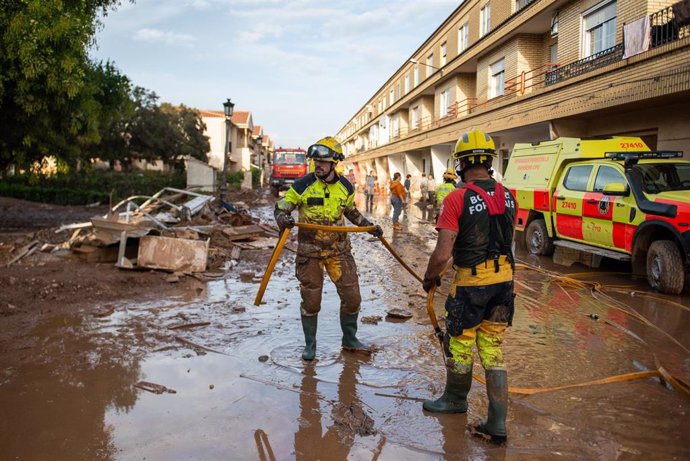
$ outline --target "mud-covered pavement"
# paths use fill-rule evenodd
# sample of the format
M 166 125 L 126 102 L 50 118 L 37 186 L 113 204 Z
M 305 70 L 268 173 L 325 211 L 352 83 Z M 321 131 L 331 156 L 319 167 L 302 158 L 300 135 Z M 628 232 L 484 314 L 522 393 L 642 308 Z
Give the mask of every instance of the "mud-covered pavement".
M 469 396 L 470 408 L 466 415 L 435 415 L 422 412 L 421 400 L 441 395 L 446 375 L 418 282 L 399 266 L 378 241 L 367 234 L 351 234 L 363 298 L 358 337 L 379 349 L 371 357 L 341 352 L 337 293 L 329 281 L 325 285 L 317 338 L 317 360 L 311 365 L 300 360 L 303 340 L 299 316 L 299 292 L 294 275 L 294 254 L 286 250 L 278 263 L 260 307 L 252 306 L 270 251 L 248 258 L 220 281 L 152 301 L 108 303 L 39 320 L 18 348 L 4 343 L 0 357 L 0 459 L 44 460 L 111 459 L 181 460 L 272 459 L 324 460 L 527 459 L 690 459 L 690 400 L 653 377 L 530 395 L 511 394 L 508 419 L 509 442 L 505 447 L 494 447 L 472 436 L 466 427 L 485 418 L 487 404 L 485 387 L 475 380 Z M 505 343 L 510 387 L 553 387 L 655 368 L 655 357 L 673 375 L 690 380 L 690 298 L 648 294 L 646 282 L 627 275 L 594 273 L 578 265 L 564 270 L 546 260 L 521 257 L 524 262 L 551 270 L 580 273 L 578 280 L 595 280 L 603 285 L 604 295 L 534 270 L 519 270 L 516 277 L 516 314 Z M 374 214 L 395 248 L 421 275 L 436 238 L 431 225 L 419 221 L 420 213 L 414 206 L 404 222 L 406 232 L 393 234 L 385 203 L 378 202 Z M 405 321 L 386 317 L 386 311 L 395 307 L 411 310 L 413 317 Z M 156 394 L 134 386 L 143 381 L 163 385 L 171 392 Z M 436 313 L 443 315 L 443 298 L 436 298 Z M 634 310 L 650 322 L 646 323 L 626 313 Z M 267 219 L 269 208 L 254 210 Z M 484 376 L 477 359 L 474 374 Z

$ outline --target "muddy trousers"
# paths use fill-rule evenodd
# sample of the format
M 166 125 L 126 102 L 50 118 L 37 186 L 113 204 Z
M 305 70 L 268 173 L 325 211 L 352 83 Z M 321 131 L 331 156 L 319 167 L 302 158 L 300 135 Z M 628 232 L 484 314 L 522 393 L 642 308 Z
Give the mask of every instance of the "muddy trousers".
M 367 349 L 356 337 L 357 322 L 361 300 L 356 265 L 350 252 L 328 258 L 310 258 L 298 255 L 296 261 L 296 276 L 300 282 L 301 304 L 301 318 L 303 330 L 305 337 L 305 347 L 302 357 L 306 360 L 313 360 L 315 356 L 316 342 L 317 316 L 320 311 L 323 285 L 324 268 L 335 285 L 340 299 L 340 322 L 343 333 L 342 344 L 344 348 L 354 350 Z

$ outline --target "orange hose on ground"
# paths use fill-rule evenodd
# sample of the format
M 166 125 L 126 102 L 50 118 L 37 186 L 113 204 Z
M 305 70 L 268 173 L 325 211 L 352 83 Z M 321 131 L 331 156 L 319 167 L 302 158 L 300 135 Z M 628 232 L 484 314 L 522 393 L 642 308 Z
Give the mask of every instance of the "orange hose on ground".
M 287 241 L 290 231 L 289 229 L 284 229 L 281 234 L 276 247 L 275 247 L 268 266 L 262 279 L 259 289 L 255 298 L 254 305 L 259 307 L 269 280 L 272 274 L 278 259 Z

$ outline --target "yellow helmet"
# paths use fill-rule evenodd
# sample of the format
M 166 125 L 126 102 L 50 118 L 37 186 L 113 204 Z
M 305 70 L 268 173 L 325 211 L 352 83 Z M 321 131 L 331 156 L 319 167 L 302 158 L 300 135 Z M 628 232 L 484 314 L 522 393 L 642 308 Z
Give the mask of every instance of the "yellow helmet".
M 345 158 L 343 154 L 341 144 L 333 137 L 329 136 L 319 140 L 308 148 L 307 153 L 307 158 L 308 158 L 320 161 L 329 161 L 335 163 L 342 160 Z
M 451 179 L 449 180 L 456 181 L 457 179 L 457 175 L 456 171 L 452 168 L 448 168 L 443 174 L 443 179 L 446 180 Z
M 453 160 L 463 160 L 475 164 L 481 164 L 492 158 L 497 156 L 495 144 L 492 138 L 484 132 L 477 130 L 473 130 L 464 134 L 457 140 L 453 155 Z

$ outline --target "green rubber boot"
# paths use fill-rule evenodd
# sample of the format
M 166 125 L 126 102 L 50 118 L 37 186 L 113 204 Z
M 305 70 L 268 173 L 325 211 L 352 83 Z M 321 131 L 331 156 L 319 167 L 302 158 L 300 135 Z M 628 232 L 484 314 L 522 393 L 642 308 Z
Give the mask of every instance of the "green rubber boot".
M 312 316 L 301 316 L 302 325 L 305 339 L 305 345 L 302 357 L 305 360 L 310 361 L 315 359 L 317 323 L 318 315 Z
M 371 349 L 362 343 L 356 338 L 358 315 L 358 313 L 354 314 L 346 314 L 340 311 L 340 322 L 343 334 L 342 341 L 342 346 L 344 350 L 371 353 Z
M 506 422 L 508 407 L 508 395 L 507 370 L 490 369 L 486 371 L 487 390 L 489 402 L 488 415 L 487 420 L 475 428 L 477 431 L 490 437 L 491 441 L 496 444 L 504 444 L 507 440 Z
M 428 400 L 423 403 L 424 410 L 437 413 L 465 413 L 468 409 L 467 396 L 471 387 L 472 381 L 472 375 L 471 371 L 463 374 L 459 374 L 447 369 L 447 377 L 446 386 L 444 392 L 440 398 L 436 400 Z

